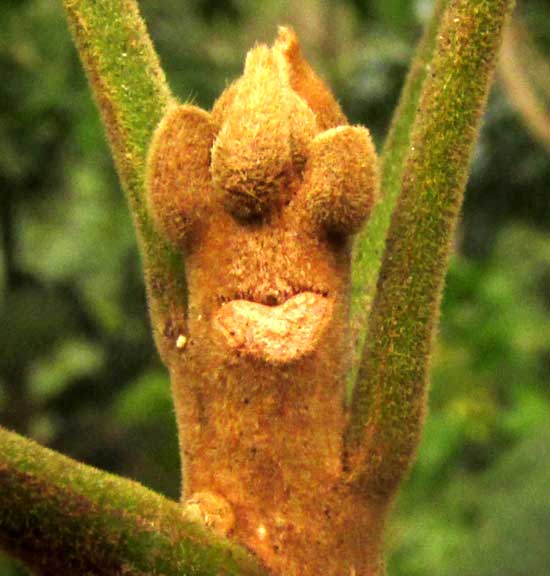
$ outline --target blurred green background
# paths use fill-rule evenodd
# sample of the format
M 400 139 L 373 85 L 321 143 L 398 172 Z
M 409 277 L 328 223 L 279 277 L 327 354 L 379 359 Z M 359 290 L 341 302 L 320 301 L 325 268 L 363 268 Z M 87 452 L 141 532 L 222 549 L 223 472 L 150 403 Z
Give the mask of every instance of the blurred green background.
M 176 499 L 180 484 L 176 434 L 167 376 L 157 357 L 150 334 L 135 238 L 92 99 L 66 28 L 59 2 L 48 0 L 0 0 L 0 423 L 83 461 L 135 479 Z M 549 576 L 550 560 L 550 145 L 527 106 L 520 113 L 522 89 L 533 93 L 543 109 L 550 110 L 550 6 L 546 0 L 518 1 L 523 33 L 515 49 L 528 75 L 521 82 L 496 83 L 475 157 L 453 263 L 448 278 L 433 374 L 429 416 L 418 460 L 398 499 L 387 534 L 388 576 L 458 575 L 487 576 Z M 368 0 L 283 2 L 242 0 L 142 0 L 140 4 L 174 92 L 207 108 L 241 68 L 245 52 L 258 40 L 273 41 L 278 23 L 291 23 L 300 35 L 306 55 L 330 83 L 352 122 L 368 125 L 381 147 L 415 44 L 432 6 L 429 0 Z M 22 567 L 0 556 L 0 576 L 27 574 Z

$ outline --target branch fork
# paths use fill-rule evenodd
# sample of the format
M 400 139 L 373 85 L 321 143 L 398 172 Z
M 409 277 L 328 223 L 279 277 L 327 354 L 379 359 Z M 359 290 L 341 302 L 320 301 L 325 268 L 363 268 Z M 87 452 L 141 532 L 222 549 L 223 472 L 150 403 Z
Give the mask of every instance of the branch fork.
M 227 88 L 210 112 L 179 102 L 171 95 L 134 0 L 65 0 L 67 16 L 105 124 L 121 180 L 127 194 L 142 254 L 153 329 L 159 351 L 171 375 L 184 467 L 183 508 L 134 484 L 90 469 L 0 430 L 0 545 L 47 574 L 67 568 L 101 574 L 178 574 L 186 571 L 200 574 L 383 575 L 382 535 L 391 501 L 415 454 L 423 424 L 430 353 L 450 247 L 460 209 L 470 159 L 511 0 L 440 0 L 422 41 L 379 164 L 367 129 L 350 125 L 328 89 L 301 55 L 296 34 L 283 27 L 273 47 L 259 45 L 248 54 L 243 76 Z M 346 378 L 353 383 L 352 402 L 345 408 Z M 355 341 L 360 352 L 357 368 L 349 361 Z M 70 532 L 77 516 L 81 537 Z M 231 540 L 253 552 L 245 553 Z

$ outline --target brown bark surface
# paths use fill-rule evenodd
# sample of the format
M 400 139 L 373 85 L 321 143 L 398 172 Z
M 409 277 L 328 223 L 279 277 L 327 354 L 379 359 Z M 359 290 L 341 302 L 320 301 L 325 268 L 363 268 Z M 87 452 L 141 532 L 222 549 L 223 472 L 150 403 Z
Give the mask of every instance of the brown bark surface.
M 299 56 L 296 37 L 284 29 L 274 47 L 259 46 L 248 54 L 244 75 L 223 94 L 211 115 L 193 106 L 180 106 L 167 115 L 155 137 L 149 165 L 150 203 L 159 226 L 185 254 L 189 296 L 183 331 L 176 334 L 170 325 L 165 330 L 179 428 L 184 470 L 184 493 L 194 514 L 198 508 L 206 522 L 252 549 L 274 573 L 289 576 L 379 574 L 380 538 L 386 503 L 371 501 L 344 480 L 342 440 L 346 423 L 344 411 L 345 380 L 350 360 L 349 317 L 350 236 L 368 215 L 377 191 L 376 157 L 367 130 L 343 125 L 343 115 L 327 89 Z

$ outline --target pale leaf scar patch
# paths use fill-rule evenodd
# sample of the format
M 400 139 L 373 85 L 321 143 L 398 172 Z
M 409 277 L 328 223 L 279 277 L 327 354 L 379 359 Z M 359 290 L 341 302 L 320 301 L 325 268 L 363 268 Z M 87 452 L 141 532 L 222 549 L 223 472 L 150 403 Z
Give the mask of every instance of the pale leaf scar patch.
M 281 304 L 270 306 L 247 300 L 233 300 L 223 304 L 213 318 L 214 327 L 222 334 L 229 347 L 237 351 L 258 359 L 263 359 L 269 363 L 288 363 L 299 359 L 314 350 L 332 316 L 332 300 L 325 296 L 307 291 L 294 295 Z

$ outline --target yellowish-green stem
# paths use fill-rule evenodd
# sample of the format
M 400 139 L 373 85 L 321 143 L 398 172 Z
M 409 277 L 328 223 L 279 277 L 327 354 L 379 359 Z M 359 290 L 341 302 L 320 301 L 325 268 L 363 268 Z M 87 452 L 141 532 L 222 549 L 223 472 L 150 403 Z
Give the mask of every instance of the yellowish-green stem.
M 184 310 L 186 298 L 186 289 L 183 262 L 173 252 L 165 240 L 156 232 L 147 209 L 145 189 L 146 158 L 154 130 L 170 105 L 174 100 L 140 14 L 135 0 L 63 0 L 72 33 L 102 117 L 118 172 L 129 202 L 143 259 L 147 291 L 155 338 L 162 355 L 163 335 L 169 325 L 168 319 L 175 302 Z
M 220 574 L 258 576 L 264 573 L 255 561 L 243 550 L 184 518 L 181 506 L 131 481 L 110 475 L 60 455 L 18 435 L 0 428 L 0 544 L 2 549 L 23 560 L 41 574 L 90 574 L 109 576 L 116 574 L 174 576 L 185 574 L 212 576 Z
M 387 234 L 392 213 L 401 188 L 402 175 L 407 154 L 409 150 L 411 133 L 417 110 L 423 84 L 428 73 L 436 41 L 436 36 L 444 10 L 450 0 L 437 0 L 431 17 L 424 30 L 423 35 L 418 45 L 387 135 L 381 157 L 380 184 L 381 198 L 368 222 L 358 235 L 354 243 L 352 277 L 351 321 L 353 331 L 356 360 L 349 375 L 348 392 L 353 392 L 368 329 L 368 318 L 373 302 Z
M 392 218 L 363 356 L 352 403 L 352 413 L 347 438 L 352 477 L 360 478 L 376 492 L 393 492 L 412 459 L 420 436 L 424 415 L 428 366 L 441 295 L 453 237 L 462 202 L 471 153 L 478 134 L 481 115 L 485 105 L 505 22 L 513 6 L 512 0 L 450 0 L 437 36 L 437 44 L 422 93 L 412 132 L 409 151 L 402 176 L 401 192 Z

